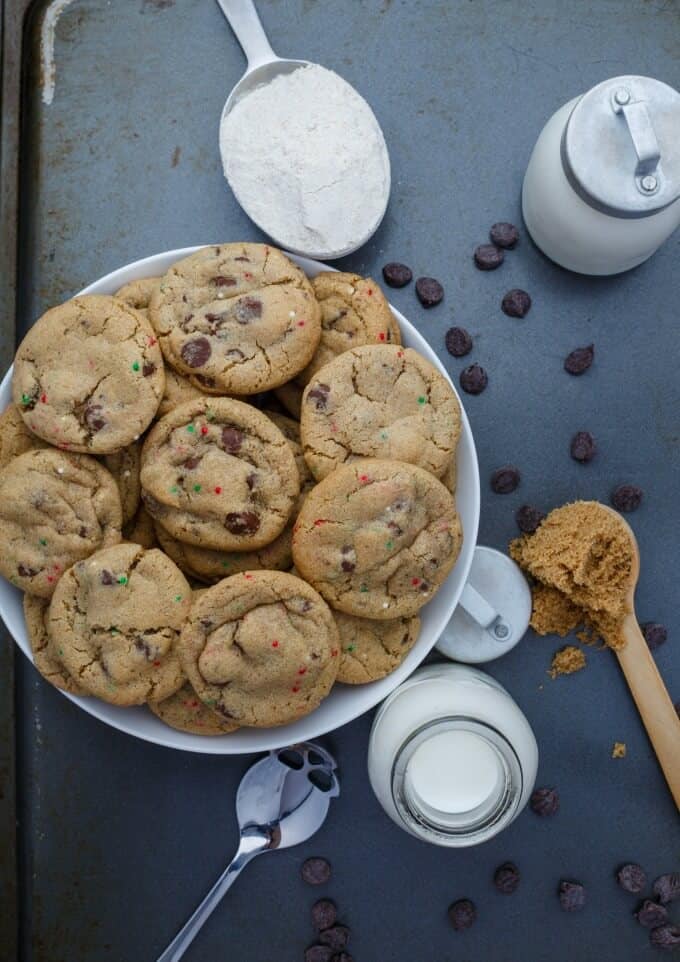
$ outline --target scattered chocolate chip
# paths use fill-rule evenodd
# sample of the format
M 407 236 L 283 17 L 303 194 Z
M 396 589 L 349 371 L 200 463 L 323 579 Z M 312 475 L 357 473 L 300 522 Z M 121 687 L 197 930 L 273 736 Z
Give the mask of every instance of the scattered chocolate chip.
M 514 225 L 508 222 L 499 222 L 492 225 L 489 235 L 492 243 L 498 247 L 506 249 L 514 248 L 519 238 L 519 231 Z
M 193 456 L 188 458 L 182 463 L 185 468 L 189 470 L 193 470 L 199 465 L 201 461 L 201 457 L 197 456 Z
M 453 928 L 457 931 L 464 930 L 471 927 L 476 919 L 476 910 L 473 902 L 468 899 L 462 899 L 452 903 L 448 910 L 448 918 Z
M 301 874 L 304 881 L 312 885 L 319 885 L 327 883 L 331 876 L 331 868 L 330 864 L 326 859 L 318 857 L 312 857 L 304 861 L 301 867 Z
M 585 905 L 585 889 L 581 883 L 565 880 L 561 880 L 559 886 L 559 896 L 560 904 L 563 910 L 569 912 L 581 911 Z
M 305 950 L 305 962 L 331 962 L 334 952 L 329 946 L 321 945 L 312 945 Z
M 491 487 L 494 492 L 500 494 L 507 494 L 513 492 L 518 486 L 520 482 L 520 473 L 517 467 L 510 465 L 505 465 L 493 471 L 491 478 Z
M 314 401 L 316 410 L 323 410 L 326 408 L 329 394 L 331 389 L 329 385 L 322 383 L 317 383 L 307 394 L 307 399 L 310 403 Z
M 240 450 L 243 442 L 243 433 L 238 429 L 232 426 L 225 426 L 222 430 L 221 436 L 223 445 L 227 453 L 234 454 Z
M 99 404 L 87 402 L 84 412 L 84 419 L 90 431 L 94 433 L 104 428 L 107 423 L 106 419 L 102 416 L 103 407 Z
M 518 887 L 520 880 L 520 875 L 517 866 L 511 862 L 506 862 L 497 869 L 494 875 L 494 884 L 497 890 L 504 894 L 512 894 Z
M 473 256 L 475 264 L 480 270 L 487 271 L 493 270 L 501 266 L 504 260 L 504 251 L 494 244 L 482 244 L 475 249 Z
M 435 306 L 441 302 L 444 296 L 444 288 L 436 279 L 428 277 L 419 277 L 416 282 L 416 294 L 423 307 L 428 308 Z
M 667 630 L 665 626 L 659 623 L 650 622 L 640 624 L 640 628 L 650 650 L 655 650 L 667 641 Z
M 32 568 L 21 563 L 17 568 L 18 574 L 22 577 L 30 578 L 31 577 L 35 577 L 38 573 L 38 571 Z
M 671 950 L 680 945 L 680 927 L 671 924 L 667 924 L 654 929 L 650 934 L 650 940 L 653 945 L 658 948 Z
M 448 351 L 453 357 L 462 357 L 468 355 L 472 349 L 473 345 L 472 337 L 466 329 L 459 327 L 452 327 L 445 333 L 445 344 Z
M 571 458 L 581 463 L 586 463 L 592 460 L 596 453 L 596 445 L 594 437 L 588 432 L 582 431 L 575 434 L 571 440 L 570 449 Z
M 664 924 L 668 921 L 668 910 L 662 905 L 649 899 L 645 899 L 635 914 L 638 922 L 646 928 L 656 928 Z
M 635 863 L 627 863 L 619 868 L 616 875 L 618 883 L 622 889 L 630 893 L 636 894 L 641 892 L 645 888 L 647 880 L 646 874 L 642 867 Z
M 465 368 L 460 375 L 460 384 L 462 389 L 467 393 L 474 395 L 481 394 L 487 386 L 488 382 L 488 376 L 485 370 L 479 365 L 475 363 Z
M 337 909 L 333 901 L 326 899 L 321 899 L 314 904 L 311 911 L 313 925 L 319 932 L 332 927 L 335 923 L 337 919 Z
M 152 375 L 156 370 L 156 365 L 151 362 L 147 362 L 143 365 L 142 372 L 144 377 L 148 377 Z
M 619 512 L 631 512 L 637 510 L 641 503 L 643 496 L 643 492 L 641 488 L 635 485 L 627 484 L 616 487 L 611 495 L 611 503 Z
M 323 944 L 329 946 L 335 952 L 339 951 L 345 948 L 348 943 L 350 936 L 350 929 L 343 925 L 335 925 L 322 931 L 319 935 L 319 941 Z
M 233 535 L 245 535 L 254 534 L 260 528 L 260 520 L 257 513 L 246 511 L 240 512 L 231 512 L 226 515 L 225 522 L 226 527 Z
M 252 320 L 261 317 L 262 313 L 262 301 L 251 297 L 247 297 L 238 302 L 234 309 L 234 317 L 239 324 L 247 324 Z
M 527 534 L 533 534 L 538 528 L 547 515 L 538 508 L 530 505 L 522 505 L 517 511 L 515 516 L 517 524 L 521 532 Z
M 213 284 L 218 287 L 229 286 L 235 286 L 237 282 L 235 278 L 218 275 L 213 278 L 212 281 Z
M 593 362 L 594 356 L 594 344 L 588 346 L 577 348 L 570 353 L 565 359 L 564 364 L 564 369 L 572 375 L 579 376 L 589 369 Z
M 206 337 L 199 337 L 185 342 L 182 347 L 180 353 L 182 359 L 187 366 L 191 368 L 195 368 L 203 366 L 210 358 L 212 351 L 210 343 Z
M 505 294 L 501 302 L 501 309 L 508 316 L 521 318 L 525 317 L 531 307 L 531 300 L 530 296 L 527 292 L 520 289 L 512 289 Z
M 100 575 L 101 584 L 107 586 L 115 584 L 115 580 L 112 572 L 106 569 L 103 569 Z
M 411 270 L 407 265 L 397 262 L 391 262 L 383 266 L 382 272 L 385 283 L 394 288 L 401 288 L 411 282 L 413 276 Z
M 540 788 L 533 791 L 530 800 L 530 806 L 532 811 L 539 816 L 551 816 L 556 814 L 559 810 L 559 797 L 555 788 Z
M 660 876 L 653 882 L 653 892 L 662 904 L 666 904 L 680 897 L 680 873 L 669 873 Z

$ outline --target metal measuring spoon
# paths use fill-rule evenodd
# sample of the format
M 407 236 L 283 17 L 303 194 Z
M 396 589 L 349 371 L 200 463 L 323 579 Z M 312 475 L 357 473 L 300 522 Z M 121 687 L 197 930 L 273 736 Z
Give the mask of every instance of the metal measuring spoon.
M 236 800 L 236 811 L 240 829 L 240 842 L 235 856 L 205 898 L 156 962 L 178 962 L 212 912 L 245 866 L 256 856 L 264 852 L 291 847 L 308 839 L 320 828 L 326 818 L 331 798 L 337 797 L 340 792 L 334 757 L 313 743 L 301 743 L 290 748 L 272 752 L 249 769 L 240 783 Z
M 247 68 L 239 82 L 234 86 L 225 103 L 220 120 L 220 131 L 225 119 L 237 102 L 256 88 L 267 84 L 278 76 L 291 73 L 299 68 L 312 65 L 310 61 L 281 58 L 276 55 L 269 43 L 252 0 L 217 0 L 246 56 Z M 287 245 L 284 238 L 271 237 L 275 242 L 297 254 L 320 259 L 332 259 L 348 255 L 363 245 L 373 234 L 382 220 L 388 204 L 391 183 L 386 145 L 383 143 L 388 174 L 385 186 L 384 202 L 377 223 L 368 224 L 364 235 L 349 247 L 335 251 L 303 250 Z M 239 202 L 248 215 L 265 233 L 270 233 L 242 203 L 240 197 L 234 192 Z M 225 176 L 227 168 L 226 151 L 220 136 L 220 148 Z

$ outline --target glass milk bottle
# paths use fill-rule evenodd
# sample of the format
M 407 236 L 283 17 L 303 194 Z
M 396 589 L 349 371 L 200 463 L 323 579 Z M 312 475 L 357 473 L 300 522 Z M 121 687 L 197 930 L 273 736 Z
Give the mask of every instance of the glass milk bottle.
M 522 201 L 524 222 L 535 243 L 550 259 L 573 271 L 593 275 L 611 275 L 633 268 L 651 256 L 680 224 L 680 93 L 660 81 L 641 76 L 623 76 L 607 80 L 560 108 L 544 126 L 531 156 L 523 184 Z
M 537 743 L 528 722 L 508 693 L 495 679 L 466 665 L 438 664 L 419 669 L 387 698 L 376 714 L 369 741 L 368 768 L 371 785 L 384 810 L 401 828 L 426 841 L 449 847 L 471 846 L 487 840 L 509 825 L 526 805 L 534 785 L 538 761 Z

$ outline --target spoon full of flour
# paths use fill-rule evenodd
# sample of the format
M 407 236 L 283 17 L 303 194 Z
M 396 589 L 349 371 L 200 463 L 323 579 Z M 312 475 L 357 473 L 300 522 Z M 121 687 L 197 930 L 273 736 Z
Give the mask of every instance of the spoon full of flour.
M 256 225 L 278 245 L 300 255 L 326 260 L 345 256 L 362 246 L 376 231 L 386 211 L 390 190 L 390 161 L 382 130 L 369 105 L 354 88 L 334 72 L 312 62 L 277 58 L 268 42 L 252 0 L 217 0 L 248 59 L 247 71 L 231 92 L 222 111 L 219 140 L 224 173 L 239 203 Z

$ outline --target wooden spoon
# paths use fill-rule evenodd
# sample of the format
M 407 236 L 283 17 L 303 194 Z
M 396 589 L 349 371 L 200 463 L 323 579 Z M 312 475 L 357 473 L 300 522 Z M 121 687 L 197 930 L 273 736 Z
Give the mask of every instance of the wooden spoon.
M 630 583 L 626 598 L 627 613 L 622 628 L 622 637 L 626 645 L 615 652 L 657 757 L 677 806 L 680 811 L 680 720 L 639 626 L 634 607 L 634 596 L 640 570 L 640 558 L 639 549 L 634 533 L 626 521 L 614 509 L 601 505 L 624 526 L 631 542 L 632 564 Z

